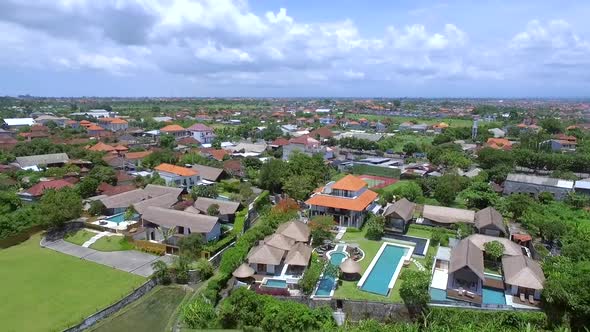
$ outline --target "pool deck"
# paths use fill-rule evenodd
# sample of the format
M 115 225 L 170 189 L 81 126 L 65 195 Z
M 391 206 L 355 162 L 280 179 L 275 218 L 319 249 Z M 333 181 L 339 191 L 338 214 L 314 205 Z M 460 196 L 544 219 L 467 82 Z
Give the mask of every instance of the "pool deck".
M 453 299 L 474 303 L 480 305 L 481 305 L 483 299 L 481 295 L 476 295 L 478 294 L 473 293 L 472 292 L 473 296 L 468 296 L 464 293 L 462 296 L 457 290 L 453 289 L 447 289 L 447 297 Z

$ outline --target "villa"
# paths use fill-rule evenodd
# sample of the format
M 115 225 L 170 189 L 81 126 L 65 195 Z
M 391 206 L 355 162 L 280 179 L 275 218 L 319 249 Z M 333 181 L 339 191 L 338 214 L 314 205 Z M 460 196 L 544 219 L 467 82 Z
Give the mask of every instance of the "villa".
M 321 154 L 325 159 L 333 159 L 333 151 L 329 148 L 321 145 L 320 141 L 314 138 L 309 135 L 304 135 L 299 137 L 293 138 L 289 140 L 289 144 L 283 146 L 283 160 L 288 160 L 295 151 L 309 155 L 317 154 Z
M 162 163 L 153 169 L 166 181 L 166 185 L 176 185 L 174 186 L 185 188 L 189 190 L 195 185 L 199 185 L 200 181 L 200 177 L 198 171 L 193 169 L 180 166 L 172 165 L 173 164 Z
M 178 198 L 182 192 L 182 188 L 176 188 L 149 184 L 143 189 L 137 189 L 125 192 L 115 195 L 101 198 L 100 200 L 107 210 L 107 214 L 113 215 L 125 212 L 130 206 L 134 206 L 138 203 L 145 200 L 161 197 L 170 194 L 178 201 Z
M 310 208 L 310 216 L 323 215 L 329 215 L 333 216 L 336 223 L 341 226 L 361 228 L 368 212 L 374 209 L 378 194 L 368 189 L 366 182 L 359 178 L 352 175 L 348 175 L 343 178 L 335 182 L 330 182 L 325 186 L 316 190 L 316 192 L 305 202 Z
M 474 224 L 475 212 L 470 210 L 437 206 L 429 205 L 424 205 L 422 213 L 422 219 L 416 222 L 419 223 L 432 226 L 449 227 L 458 223 L 463 223 Z
M 215 199 L 204 197 L 198 197 L 192 206 L 188 207 L 185 211 L 189 209 L 194 212 L 198 213 L 207 214 L 209 208 L 213 205 L 217 205 L 219 212 L 218 216 L 221 222 L 230 223 L 234 221 L 236 213 L 240 206 L 240 203 L 226 200 Z
M 388 231 L 404 232 L 409 224 L 413 218 L 416 205 L 415 203 L 411 202 L 404 198 L 403 198 L 393 203 L 388 203 L 384 210 L 383 215 L 386 224 L 385 227 Z
M 221 234 L 221 226 L 219 222 L 218 217 L 192 213 L 188 212 L 154 206 L 149 206 L 141 216 L 142 221 L 142 225 L 145 230 L 145 236 L 146 240 L 169 244 L 177 246 L 180 239 L 191 234 L 201 234 L 205 242 L 217 240 Z M 174 231 L 169 233 L 170 229 Z
M 207 144 L 212 143 L 212 142 L 215 137 L 213 130 L 213 129 L 203 124 L 199 123 L 193 125 L 187 129 L 192 135 L 192 137 L 202 144 Z
M 475 213 L 475 228 L 477 229 L 478 233 L 483 234 L 500 237 L 506 237 L 506 229 L 504 224 L 502 215 L 496 210 L 492 207 L 488 207 Z
M 160 134 L 165 135 L 165 134 L 170 135 L 171 135 L 177 140 L 181 139 L 182 138 L 191 136 L 190 132 L 186 129 L 176 124 L 171 124 L 173 125 L 168 125 L 160 129 Z

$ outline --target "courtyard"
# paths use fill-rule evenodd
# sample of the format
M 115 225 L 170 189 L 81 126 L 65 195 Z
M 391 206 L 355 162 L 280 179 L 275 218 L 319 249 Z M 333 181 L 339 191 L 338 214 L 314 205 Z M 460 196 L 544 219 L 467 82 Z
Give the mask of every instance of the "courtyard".
M 145 282 L 145 278 L 52 250 L 40 247 L 41 234 L 36 234 L 23 243 L 0 251 L 0 281 L 0 293 L 3 299 L 0 303 L 0 319 L 3 331 L 53 331 L 62 330 L 79 322 L 93 313 L 117 301 Z M 31 319 L 33 312 L 35 317 Z

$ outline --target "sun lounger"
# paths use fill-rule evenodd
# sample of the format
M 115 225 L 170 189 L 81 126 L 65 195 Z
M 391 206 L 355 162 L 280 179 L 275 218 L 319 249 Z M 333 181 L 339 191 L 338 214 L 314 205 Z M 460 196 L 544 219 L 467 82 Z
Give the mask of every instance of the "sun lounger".
M 520 293 L 520 298 L 521 302 L 527 303 L 526 302 L 526 301 L 524 293 Z
M 532 294 L 528 296 L 528 299 L 529 303 L 534 305 L 535 303 L 536 305 L 536 300 L 535 302 L 534 298 Z
M 469 292 L 466 292 L 466 296 L 473 299 L 475 296 L 475 294 L 471 292 L 467 291 Z
M 463 296 L 465 291 L 463 288 L 460 288 L 457 290 L 458 296 Z

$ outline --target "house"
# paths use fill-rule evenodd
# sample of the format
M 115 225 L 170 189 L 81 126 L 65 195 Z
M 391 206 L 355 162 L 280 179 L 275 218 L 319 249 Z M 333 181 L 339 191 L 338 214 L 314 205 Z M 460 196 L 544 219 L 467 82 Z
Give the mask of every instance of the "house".
M 316 190 L 316 191 L 306 202 L 310 210 L 310 216 L 321 215 L 329 215 L 333 216 L 336 223 L 341 226 L 360 228 L 363 224 L 367 213 L 373 209 L 378 195 L 367 188 L 367 183 L 361 179 L 352 175 L 348 175 L 338 181 L 334 182 L 330 182 L 325 186 Z
M 201 153 L 204 155 L 212 158 L 219 161 L 223 161 L 225 157 L 229 155 L 227 151 L 223 149 L 219 149 L 205 148 L 206 149 L 201 149 Z
M 87 147 L 87 150 L 91 151 L 100 152 L 116 152 L 116 151 L 115 147 L 104 143 L 99 141 L 94 145 Z
M 502 215 L 498 211 L 492 207 L 487 207 L 475 213 L 475 227 L 478 233 L 488 235 L 500 237 L 507 237 L 506 228 L 504 224 Z
M 289 144 L 289 140 L 285 138 L 281 137 L 279 137 L 270 143 L 269 145 L 272 149 L 276 149 L 284 146 Z
M 488 139 L 485 145 L 487 147 L 498 150 L 511 150 L 512 148 L 512 142 L 506 139 L 502 138 L 488 138 Z
M 200 184 L 200 177 L 198 171 L 193 169 L 180 166 L 172 165 L 173 164 L 162 163 L 154 168 L 155 171 L 157 171 L 161 178 L 165 180 L 167 185 L 176 185 L 174 186 L 185 188 L 189 190 L 194 186 Z
M 504 280 L 507 290 L 515 297 L 519 297 L 520 294 L 524 294 L 526 300 L 531 296 L 536 300 L 540 300 L 545 280 L 544 274 L 539 263 L 527 256 L 521 255 L 519 256 L 504 256 L 502 259 L 502 269 L 504 276 Z
M 57 153 L 53 154 L 37 155 L 21 157 L 16 157 L 16 164 L 22 169 L 29 169 L 38 170 L 42 167 L 61 167 L 69 161 L 69 156 L 65 153 Z
M 383 134 L 379 133 L 367 133 L 360 131 L 351 131 L 347 132 L 343 132 L 334 138 L 338 140 L 342 138 L 354 138 L 367 140 L 375 142 L 380 141 L 384 136 Z
M 0 136 L 0 150 L 11 150 L 17 145 L 18 141 L 19 140 L 17 140 L 11 136 Z M 2 130 L 1 128 L 0 131 Z
M 221 232 L 221 226 L 217 217 L 181 211 L 154 206 L 149 206 L 141 215 L 142 226 L 145 230 L 146 240 L 159 242 L 177 246 L 180 239 L 191 234 L 200 234 L 205 242 L 209 242 L 219 239 Z M 171 236 L 165 239 L 165 235 Z M 173 230 L 170 235 L 169 230 Z
M 178 198 L 183 190 L 180 188 L 175 188 L 150 184 L 142 189 L 137 189 L 106 197 L 102 197 L 100 200 L 107 210 L 107 214 L 112 215 L 124 212 L 130 207 L 142 201 L 160 197 L 170 194 L 178 201 Z
M 326 159 L 333 159 L 333 151 L 329 148 L 321 145 L 319 141 L 313 138 L 308 135 L 304 135 L 299 137 L 293 138 L 289 140 L 289 144 L 283 146 L 283 153 L 282 160 L 289 160 L 292 154 L 296 151 L 303 153 L 307 155 L 320 154 Z
M 91 117 L 96 119 L 103 118 L 107 118 L 111 117 L 115 115 L 115 112 L 113 112 L 103 109 L 93 109 L 85 112 L 80 112 L 72 113 L 69 115 L 74 116 L 82 116 Z
M 323 117 L 319 119 L 320 124 L 323 125 L 331 125 L 336 123 L 336 119 L 335 119 L 331 117 Z
M 541 142 L 540 145 L 546 147 L 552 151 L 555 152 L 575 152 L 576 150 L 577 143 L 575 141 L 556 139 L 552 139 Z
M 422 218 L 417 220 L 417 223 L 431 226 L 450 227 L 455 224 L 460 223 L 474 224 L 475 212 L 470 210 L 446 207 L 429 205 L 423 205 Z
M 302 275 L 310 260 L 312 251 L 312 247 L 308 244 L 310 233 L 309 226 L 299 221 L 292 221 L 285 224 L 280 225 L 276 232 L 266 237 L 250 250 L 246 259 L 248 265 L 253 269 L 256 274 L 277 276 L 284 279 L 289 283 L 296 283 Z
M 505 131 L 499 128 L 492 128 L 488 130 L 489 133 L 493 135 L 494 138 L 501 138 L 505 137 L 506 133 Z
M 233 223 L 236 213 L 240 206 L 240 203 L 226 200 L 221 200 L 204 197 L 198 197 L 193 204 L 192 207 L 204 214 L 207 214 L 210 206 L 216 204 L 219 208 L 219 214 L 217 215 L 222 223 Z
M 323 140 L 328 139 L 334 137 L 334 133 L 327 127 L 323 127 L 313 130 L 309 133 L 309 136 L 316 139 Z
M 68 118 L 64 117 L 59 117 L 47 114 L 43 114 L 35 118 L 35 122 L 42 125 L 46 125 L 46 124 L 51 122 L 55 123 L 58 127 L 64 128 L 69 120 Z
M 133 165 L 132 169 L 134 169 L 137 167 L 141 167 L 143 159 L 144 159 L 153 153 L 153 151 L 140 151 L 136 152 L 127 152 L 124 154 L 124 158 L 128 165 Z
M 447 292 L 447 297 L 456 298 L 467 298 L 467 294 L 463 296 L 462 292 L 466 292 L 470 295 L 469 298 L 475 302 L 481 304 L 482 300 L 483 284 L 486 278 L 484 272 L 484 268 L 483 251 L 466 238 L 458 242 L 451 251 L 448 273 Z
M 105 129 L 97 125 L 93 124 L 89 126 L 86 129 L 89 136 L 98 137 L 96 136 L 101 136 L 105 130 Z
M 385 229 L 398 232 L 404 232 L 409 224 L 413 218 L 414 212 L 416 207 L 415 203 L 411 202 L 404 198 L 403 198 L 393 203 L 388 203 L 385 208 L 382 215 L 385 219 Z
M 240 177 L 244 177 L 244 168 L 240 159 L 231 159 L 229 160 L 225 160 L 223 163 L 223 168 L 225 172 L 231 176 L 242 178 Z
M 231 151 L 233 155 L 236 155 L 244 157 L 253 157 L 258 156 L 263 153 L 268 148 L 267 144 L 263 141 L 254 143 L 246 142 L 241 142 L 234 146 L 225 149 Z
M 32 118 L 7 118 L 3 119 L 4 123 L 4 127 L 10 129 L 18 129 L 32 126 L 36 123 L 34 119 Z
M 522 193 L 531 195 L 537 197 L 540 193 L 545 192 L 551 193 L 557 201 L 565 199 L 568 194 L 574 190 L 574 181 L 565 180 L 554 178 L 545 177 L 530 175 L 518 174 L 510 173 L 504 183 L 503 195 L 509 195 L 515 193 Z
M 195 170 L 199 173 L 202 182 L 208 181 L 212 183 L 216 182 L 223 178 L 226 172 L 222 169 L 203 165 L 195 164 L 190 167 Z
M 128 123 L 126 120 L 119 118 L 115 118 L 105 117 L 107 118 L 102 118 L 98 119 L 98 124 L 99 122 L 100 126 L 107 130 L 113 131 L 114 132 L 123 131 L 128 129 Z
M 187 129 L 191 134 L 193 138 L 194 138 L 202 144 L 207 144 L 212 143 L 212 142 L 215 137 L 213 129 L 205 125 L 200 123 L 196 123 Z
M 34 202 L 39 200 L 43 195 L 46 190 L 59 190 L 66 187 L 74 188 L 74 183 L 67 181 L 63 179 L 59 179 L 55 180 L 47 181 L 42 181 L 34 185 L 28 189 L 17 194 L 21 200 L 25 202 Z
M 177 140 L 186 137 L 191 136 L 191 133 L 186 129 L 176 124 L 172 124 L 164 127 L 160 129 L 160 134 L 165 135 L 163 134 L 172 135 Z

